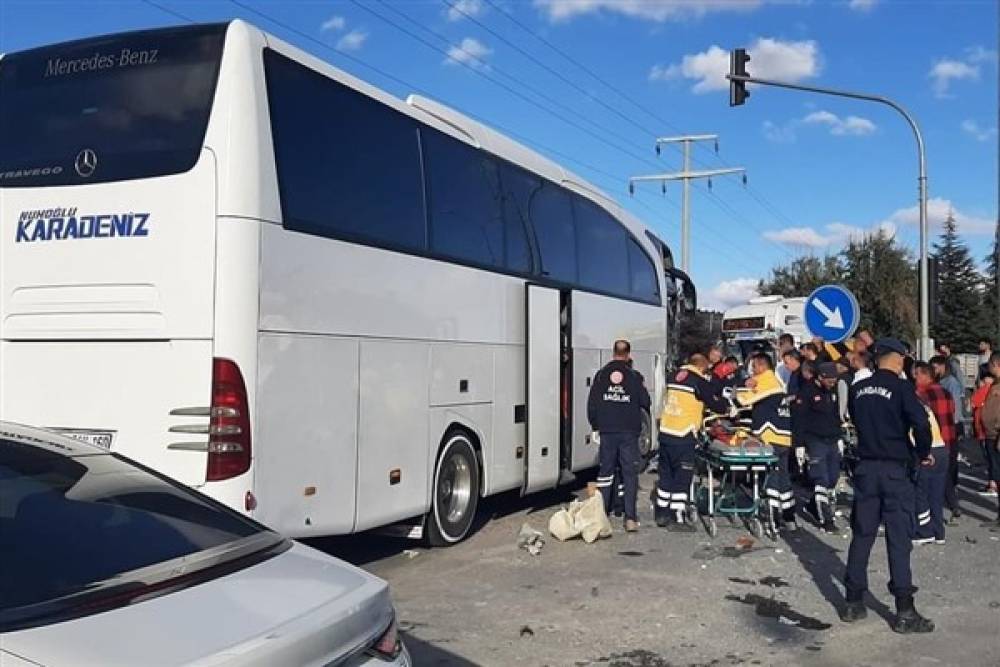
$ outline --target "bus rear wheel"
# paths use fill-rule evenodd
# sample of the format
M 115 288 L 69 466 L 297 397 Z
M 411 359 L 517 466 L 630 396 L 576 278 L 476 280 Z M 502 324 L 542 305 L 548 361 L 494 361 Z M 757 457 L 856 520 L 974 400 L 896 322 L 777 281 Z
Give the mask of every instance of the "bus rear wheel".
M 469 437 L 461 431 L 453 431 L 446 436 L 435 467 L 431 509 L 425 517 L 425 533 L 428 544 L 436 547 L 453 545 L 461 541 L 468 533 L 475 517 L 480 491 L 479 467 L 475 449 Z

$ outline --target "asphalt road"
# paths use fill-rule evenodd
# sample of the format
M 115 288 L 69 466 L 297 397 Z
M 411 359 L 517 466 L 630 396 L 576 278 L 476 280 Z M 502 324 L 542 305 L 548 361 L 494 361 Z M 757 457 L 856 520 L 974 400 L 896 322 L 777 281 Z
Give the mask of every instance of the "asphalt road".
M 706 533 L 678 534 L 655 528 L 645 496 L 656 480 L 648 474 L 641 479 L 639 534 L 625 534 L 616 519 L 614 536 L 590 545 L 578 540 L 562 543 L 547 535 L 548 517 L 580 488 L 521 498 L 514 494 L 487 500 L 477 531 L 460 546 L 428 551 L 410 542 L 371 535 L 320 541 L 314 545 L 363 567 L 390 581 L 405 636 L 417 665 L 478 665 L 658 667 L 689 665 L 786 665 L 839 666 L 912 665 L 1000 666 L 1000 529 L 995 525 L 997 499 L 978 495 L 982 468 L 962 467 L 964 517 L 948 528 L 946 545 L 915 547 L 913 557 L 918 609 L 937 623 L 937 631 L 929 635 L 900 637 L 889 630 L 893 601 L 886 589 L 888 576 L 884 542 L 879 539 L 872 556 L 869 619 L 851 626 L 840 623 L 835 610 L 843 601 L 841 579 L 850 535 L 829 536 L 806 524 L 793 537 L 757 541 L 749 551 L 725 550 L 748 532 L 723 522 L 714 541 Z M 524 521 L 546 533 L 546 545 L 536 557 L 516 548 L 516 536 Z M 974 464 L 979 452 L 967 449 Z

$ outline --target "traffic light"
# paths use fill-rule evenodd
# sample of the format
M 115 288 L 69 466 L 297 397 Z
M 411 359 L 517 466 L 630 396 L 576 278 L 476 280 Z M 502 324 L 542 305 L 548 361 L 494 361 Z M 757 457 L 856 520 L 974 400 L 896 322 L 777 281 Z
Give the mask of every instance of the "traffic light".
M 745 49 L 739 48 L 731 51 L 730 58 L 730 76 L 747 76 L 747 71 L 746 66 L 750 59 Z M 730 106 L 736 106 L 743 105 L 750 94 L 746 88 L 746 82 L 737 80 L 730 79 Z

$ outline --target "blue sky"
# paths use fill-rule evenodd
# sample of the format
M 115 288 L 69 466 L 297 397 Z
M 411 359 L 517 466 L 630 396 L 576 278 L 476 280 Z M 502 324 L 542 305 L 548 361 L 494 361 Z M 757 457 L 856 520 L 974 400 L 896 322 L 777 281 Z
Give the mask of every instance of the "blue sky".
M 104 1 L 0 0 L 0 52 L 90 35 L 181 23 L 177 13 L 198 22 L 241 17 L 401 97 L 417 90 L 483 120 L 569 167 L 618 199 L 665 238 L 679 255 L 680 184 L 642 186 L 629 198 L 627 176 L 679 169 L 681 156 L 674 149 L 654 154 L 653 138 L 684 133 L 720 133 L 720 154 L 710 144 L 695 150 L 695 168 L 741 165 L 749 170 L 749 188 L 733 177 L 695 185 L 692 196 L 692 268 L 703 304 L 721 306 L 745 299 L 751 286 L 775 264 L 805 252 L 837 251 L 849 237 L 883 225 L 916 251 L 916 152 L 910 130 L 895 112 L 877 105 L 772 89 L 753 90 L 747 106 L 731 109 L 722 76 L 728 67 L 727 49 L 742 45 L 751 49 L 751 74 L 884 94 L 899 101 L 917 117 L 927 140 L 932 223 L 954 210 L 963 236 L 979 259 L 988 252 L 997 215 L 997 3 L 993 0 L 419 0 L 268 0 L 206 0 Z

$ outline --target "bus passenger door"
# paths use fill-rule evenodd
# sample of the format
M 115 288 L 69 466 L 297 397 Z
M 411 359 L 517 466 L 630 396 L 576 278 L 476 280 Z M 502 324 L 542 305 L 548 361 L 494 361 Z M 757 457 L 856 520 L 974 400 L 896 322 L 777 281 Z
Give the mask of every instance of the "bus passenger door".
M 561 387 L 560 334 L 560 290 L 529 284 L 526 289 L 526 389 L 527 411 L 527 453 L 523 494 L 556 487 L 560 472 L 560 391 Z

